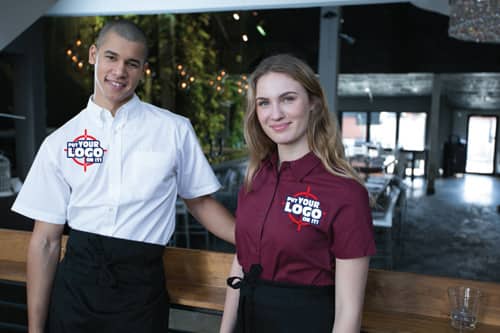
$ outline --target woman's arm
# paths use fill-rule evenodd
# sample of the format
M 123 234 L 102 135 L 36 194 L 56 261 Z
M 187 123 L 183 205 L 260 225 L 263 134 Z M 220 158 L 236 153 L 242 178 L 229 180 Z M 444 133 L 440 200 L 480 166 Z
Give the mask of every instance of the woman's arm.
M 27 257 L 27 291 L 28 317 L 29 333 L 43 332 L 47 315 L 53 281 L 57 265 L 60 257 L 61 240 L 64 224 L 53 224 L 44 222 L 36 221 L 29 245 Z
M 235 327 L 237 316 L 238 309 L 239 295 L 240 294 L 238 289 L 234 289 L 228 286 L 227 288 L 223 315 L 220 329 L 220 333 L 232 333 Z M 243 278 L 243 273 L 242 268 L 239 264 L 235 254 L 230 273 L 230 277 L 234 276 L 238 276 Z
M 352 259 L 336 259 L 335 266 L 335 319 L 333 333 L 359 333 L 361 325 L 363 307 L 365 290 L 366 283 L 369 265 L 369 257 L 363 257 Z

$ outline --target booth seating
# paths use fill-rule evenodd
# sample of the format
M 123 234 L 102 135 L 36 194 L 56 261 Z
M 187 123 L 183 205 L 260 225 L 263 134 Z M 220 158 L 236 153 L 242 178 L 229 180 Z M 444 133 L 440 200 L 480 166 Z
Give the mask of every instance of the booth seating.
M 500 332 L 500 284 L 399 272 L 372 269 L 369 273 L 363 315 L 362 332 L 377 333 L 409 333 L 435 333 L 456 332 L 450 327 L 447 294 L 447 288 L 451 286 L 464 285 L 480 288 L 484 295 L 482 301 L 478 325 L 474 333 L 487 333 Z M 198 250 L 167 247 L 165 252 L 164 259 L 168 290 L 173 307 L 220 314 L 223 309 L 227 278 L 234 254 Z M 26 332 L 26 297 L 9 291 L 13 288 L 25 288 L 26 274 L 26 253 L 31 232 L 0 229 L 0 306 L 0 332 Z M 64 236 L 62 252 L 63 256 L 66 239 Z

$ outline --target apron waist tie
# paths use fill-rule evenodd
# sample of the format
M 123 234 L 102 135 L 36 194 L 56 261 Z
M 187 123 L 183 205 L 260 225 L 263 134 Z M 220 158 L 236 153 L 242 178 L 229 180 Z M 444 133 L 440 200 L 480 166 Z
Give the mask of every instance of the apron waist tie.
M 243 333 L 253 333 L 253 313 L 254 303 L 253 296 L 256 284 L 262 271 L 262 266 L 259 264 L 252 264 L 248 273 L 245 273 L 243 278 L 237 276 L 229 277 L 227 280 L 227 285 L 232 288 L 240 290 L 240 295 L 238 309 L 238 317 L 241 318 Z

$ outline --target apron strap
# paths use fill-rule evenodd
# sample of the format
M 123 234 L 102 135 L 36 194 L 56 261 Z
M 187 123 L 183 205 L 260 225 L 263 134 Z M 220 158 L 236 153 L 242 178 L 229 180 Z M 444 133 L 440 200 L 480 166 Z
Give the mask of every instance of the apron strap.
M 262 266 L 259 264 L 252 264 L 248 273 L 245 273 L 243 278 L 237 276 L 229 277 L 227 280 L 227 285 L 232 288 L 240 290 L 240 294 L 238 308 L 238 317 L 241 318 L 242 328 L 242 333 L 253 333 L 253 323 L 254 303 L 253 296 L 256 284 L 262 271 Z

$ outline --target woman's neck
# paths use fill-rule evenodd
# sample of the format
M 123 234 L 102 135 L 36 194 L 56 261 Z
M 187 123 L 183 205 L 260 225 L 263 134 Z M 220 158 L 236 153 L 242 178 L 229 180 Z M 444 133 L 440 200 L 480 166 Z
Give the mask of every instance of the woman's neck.
M 284 162 L 294 161 L 299 159 L 304 156 L 310 152 L 310 149 L 307 147 L 292 147 L 284 145 L 278 145 L 278 151 L 279 167 Z

